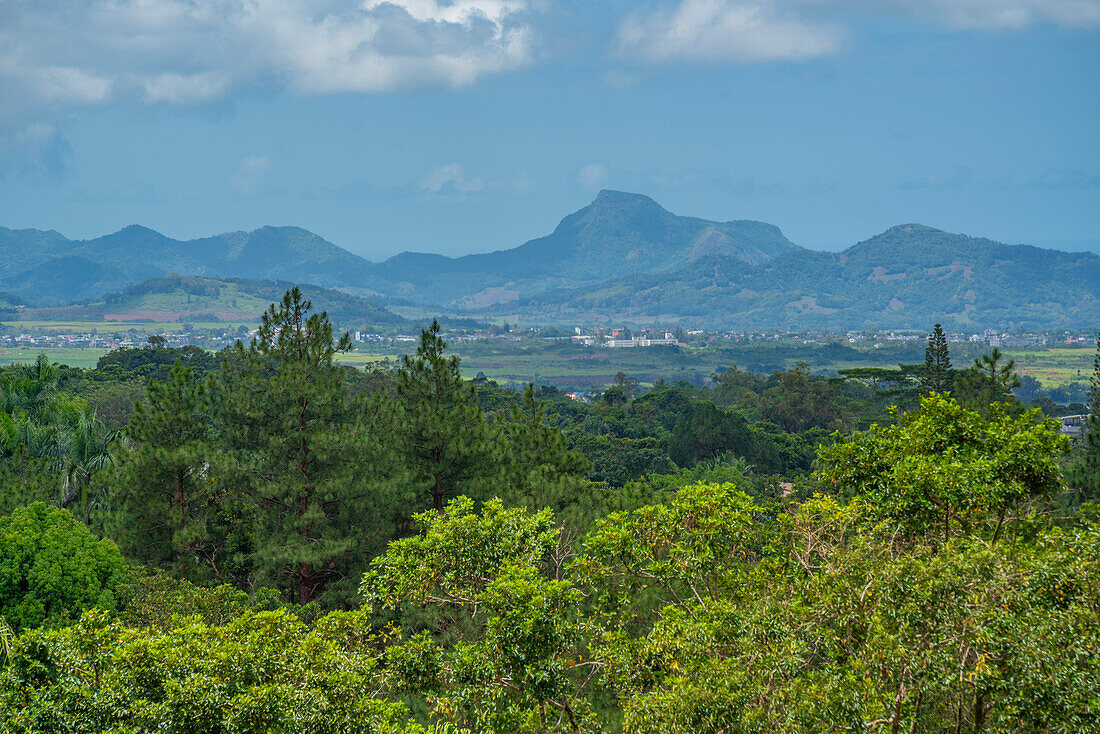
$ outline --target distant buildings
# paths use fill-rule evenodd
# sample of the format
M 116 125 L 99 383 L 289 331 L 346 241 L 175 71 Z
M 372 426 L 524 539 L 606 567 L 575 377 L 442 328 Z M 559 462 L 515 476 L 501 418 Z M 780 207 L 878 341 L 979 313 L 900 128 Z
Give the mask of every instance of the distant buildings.
M 1086 415 L 1069 415 L 1060 417 L 1060 433 L 1076 439 L 1084 434 L 1088 416 Z
M 610 339 L 603 345 L 610 348 L 625 348 L 640 347 L 663 346 L 673 346 L 677 344 L 676 338 L 666 338 L 654 339 L 639 337 L 634 337 L 630 339 Z

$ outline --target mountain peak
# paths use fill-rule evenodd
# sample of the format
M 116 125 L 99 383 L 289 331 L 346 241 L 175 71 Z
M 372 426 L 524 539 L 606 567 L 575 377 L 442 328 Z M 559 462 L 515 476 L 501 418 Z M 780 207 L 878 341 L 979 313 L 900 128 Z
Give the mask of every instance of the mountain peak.
M 155 236 L 161 238 L 165 238 L 165 236 L 153 229 L 137 224 L 131 224 L 114 233 L 117 235 L 136 236 Z
M 593 205 L 608 205 L 639 204 L 652 206 L 664 210 L 655 200 L 650 197 L 642 194 L 607 189 L 600 190 L 593 202 Z
M 893 226 L 884 231 L 881 235 L 906 235 L 928 233 L 942 233 L 945 231 L 939 229 L 918 223 L 907 223 Z

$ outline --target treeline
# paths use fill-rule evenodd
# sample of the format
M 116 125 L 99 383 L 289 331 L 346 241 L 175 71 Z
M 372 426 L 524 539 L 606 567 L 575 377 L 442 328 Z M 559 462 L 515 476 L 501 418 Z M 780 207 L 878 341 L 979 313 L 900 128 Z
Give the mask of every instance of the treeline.
M 956 371 L 938 329 L 930 337 L 924 365 L 824 380 L 801 367 L 764 376 L 730 367 L 708 389 L 660 382 L 645 392 L 624 373 L 592 404 L 575 403 L 551 388 L 512 393 L 483 380 L 465 381 L 434 323 L 412 356 L 365 371 L 340 367 L 335 357 L 350 345 L 293 289 L 266 313 L 256 338 L 208 360 L 160 346 L 114 355 L 92 375 L 40 364 L 0 372 L 10 436 L 0 456 L 0 731 L 9 732 L 745 732 L 1061 732 L 1100 731 L 1100 531 L 1091 502 L 1100 498 L 1100 415 L 1073 451 L 1054 423 L 1015 400 L 1013 367 L 996 352 Z M 99 420 L 80 392 L 113 379 L 141 385 L 143 396 L 117 437 L 101 422 L 102 443 L 83 442 L 54 405 L 69 405 L 92 426 Z M 1091 405 L 1100 404 L 1100 343 Z

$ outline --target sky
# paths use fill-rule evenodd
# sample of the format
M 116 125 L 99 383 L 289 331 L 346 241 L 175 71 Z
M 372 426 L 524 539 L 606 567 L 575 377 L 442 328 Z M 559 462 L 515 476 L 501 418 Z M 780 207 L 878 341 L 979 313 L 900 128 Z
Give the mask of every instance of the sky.
M 719 220 L 754 219 L 777 224 L 794 243 L 820 249 L 841 249 L 898 224 L 912 222 L 1005 242 L 1100 251 L 1100 0 L 587 0 L 0 0 L 0 227 L 54 229 L 71 238 L 95 237 L 137 223 L 181 239 L 270 225 L 299 225 L 374 261 L 407 249 L 453 255 L 508 248 L 549 232 L 563 216 L 588 204 L 603 187 L 647 194 L 674 213 Z

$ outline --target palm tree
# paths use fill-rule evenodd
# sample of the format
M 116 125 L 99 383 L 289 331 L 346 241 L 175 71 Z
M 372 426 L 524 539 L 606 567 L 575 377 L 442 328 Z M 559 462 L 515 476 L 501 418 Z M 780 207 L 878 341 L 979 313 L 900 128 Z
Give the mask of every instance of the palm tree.
M 11 628 L 1 616 L 0 618 L 0 660 L 10 663 L 11 653 L 15 640 L 16 636 Z
M 91 503 L 87 487 L 95 472 L 113 465 L 109 446 L 119 435 L 119 431 L 110 429 L 93 414 L 80 409 L 59 433 L 54 468 L 61 474 L 61 485 L 60 506 L 67 507 L 79 497 L 82 506 L 85 525 L 89 524 Z
M 42 415 L 50 410 L 52 404 L 58 396 L 58 390 L 61 374 L 56 364 L 51 364 L 43 353 L 37 356 L 35 364 L 11 369 L 0 378 L 0 410 L 9 414 L 24 413 L 37 422 Z

